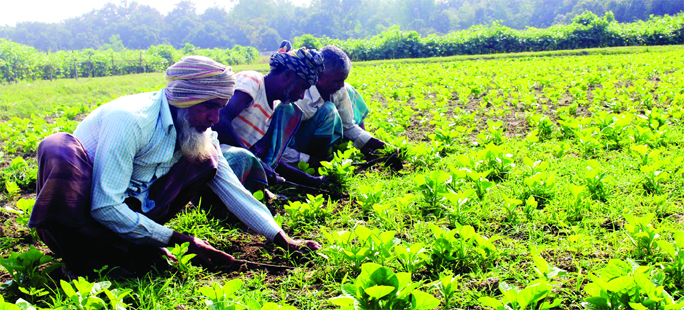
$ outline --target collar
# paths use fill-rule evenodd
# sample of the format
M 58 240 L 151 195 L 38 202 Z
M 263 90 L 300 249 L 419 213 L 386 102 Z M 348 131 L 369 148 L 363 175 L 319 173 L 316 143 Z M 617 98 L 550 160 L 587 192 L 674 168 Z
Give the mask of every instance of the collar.
M 312 104 L 315 104 L 322 100 L 322 97 L 317 89 L 318 88 L 314 85 L 309 88 L 309 94 L 311 98 Z
M 166 133 L 170 135 L 174 128 L 174 124 L 169 105 L 167 98 L 165 94 L 165 89 L 163 89 L 157 93 L 158 97 L 157 100 L 161 100 L 160 105 L 160 117 L 162 128 L 166 128 Z

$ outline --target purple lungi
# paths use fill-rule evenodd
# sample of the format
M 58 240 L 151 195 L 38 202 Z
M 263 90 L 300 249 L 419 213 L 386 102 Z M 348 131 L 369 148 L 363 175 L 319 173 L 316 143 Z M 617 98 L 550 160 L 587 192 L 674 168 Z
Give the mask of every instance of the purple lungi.
M 94 269 L 100 269 L 106 265 L 110 267 L 119 266 L 130 272 L 145 272 L 156 263 L 165 263 L 159 248 L 147 245 L 138 245 L 127 241 L 95 220 L 90 216 L 91 204 L 91 184 L 93 164 L 81 143 L 73 135 L 65 133 L 56 133 L 43 140 L 37 150 L 38 161 L 37 196 L 28 226 L 35 227 L 39 237 L 65 264 L 70 271 L 76 274 L 92 274 Z M 147 213 L 142 213 L 139 200 L 129 197 L 124 201 L 133 211 L 141 213 L 159 224 L 164 224 L 184 208 L 193 196 L 216 175 L 219 154 L 215 153 L 210 159 L 195 164 L 183 158 L 172 167 L 168 173 L 155 181 L 150 188 L 149 199 L 155 201 L 155 207 Z

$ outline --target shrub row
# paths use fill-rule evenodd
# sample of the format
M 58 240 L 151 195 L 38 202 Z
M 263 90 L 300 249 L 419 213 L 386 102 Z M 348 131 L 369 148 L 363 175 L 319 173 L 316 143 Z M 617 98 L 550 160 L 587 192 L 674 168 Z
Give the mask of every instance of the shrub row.
M 543 29 L 532 28 L 517 30 L 495 23 L 490 26 L 476 26 L 469 29 L 442 35 L 431 35 L 423 37 L 415 31 L 401 32 L 398 27 L 392 27 L 387 31 L 368 39 L 352 39 L 344 41 L 326 37 L 316 38 L 311 35 L 303 35 L 294 39 L 294 46 L 304 46 L 317 49 L 326 45 L 334 45 L 343 49 L 352 59 L 358 61 L 388 59 L 433 57 L 459 55 L 562 50 L 605 47 L 684 44 L 684 12 L 673 16 L 653 17 L 649 20 L 632 23 L 618 23 L 610 11 L 602 18 L 588 11 L 575 17 L 571 25 L 558 25 Z
M 26 80 L 85 77 L 96 77 L 147 72 L 161 72 L 185 55 L 204 55 L 227 65 L 248 64 L 255 63 L 258 58 L 258 50 L 251 47 L 236 46 L 231 49 L 200 49 L 188 44 L 182 49 L 176 50 L 170 45 L 161 45 L 153 46 L 146 50 L 124 50 L 117 52 L 110 50 L 105 51 L 90 49 L 74 51 L 60 51 L 52 53 L 44 53 L 30 46 L 20 44 L 0 38 L 0 82 L 8 82 L 20 80 Z

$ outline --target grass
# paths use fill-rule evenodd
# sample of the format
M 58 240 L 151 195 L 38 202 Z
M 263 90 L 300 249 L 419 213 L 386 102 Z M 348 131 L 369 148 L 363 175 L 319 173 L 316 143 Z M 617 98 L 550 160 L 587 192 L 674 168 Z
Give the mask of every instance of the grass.
M 166 86 L 162 73 L 145 73 L 131 75 L 106 77 L 71 79 L 62 79 L 51 81 L 44 80 L 36 81 L 23 81 L 19 83 L 0 85 L 0 121 L 4 121 L 14 117 L 25 118 L 33 114 L 39 115 L 55 110 L 59 105 L 73 106 L 85 103 L 89 105 L 106 102 L 116 97 L 143 92 L 158 90 Z

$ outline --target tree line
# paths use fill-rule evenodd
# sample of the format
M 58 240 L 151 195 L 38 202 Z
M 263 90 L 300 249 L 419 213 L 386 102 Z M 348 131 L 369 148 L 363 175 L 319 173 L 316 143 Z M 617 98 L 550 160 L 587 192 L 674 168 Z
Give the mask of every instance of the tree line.
M 617 22 L 631 22 L 648 19 L 652 15 L 671 15 L 684 11 L 684 1 L 664 0 L 314 0 L 306 7 L 297 6 L 287 1 L 267 0 L 238 0 L 231 8 L 216 6 L 199 13 L 192 1 L 182 0 L 166 16 L 150 6 L 124 0 L 120 5 L 109 3 L 100 9 L 57 23 L 21 22 L 14 26 L 0 26 L 0 38 L 32 46 L 42 51 L 105 49 L 119 46 L 128 49 L 146 49 L 153 45 L 168 44 L 180 49 L 188 43 L 200 48 L 230 48 L 236 45 L 252 46 L 262 50 L 276 50 L 281 39 L 289 39 L 306 34 L 343 40 L 369 38 L 384 32 L 397 24 L 402 30 L 415 31 L 422 35 L 445 34 L 479 25 L 499 24 L 513 29 L 542 28 L 563 24 L 571 24 L 575 17 L 589 10 L 601 16 L 611 10 Z

